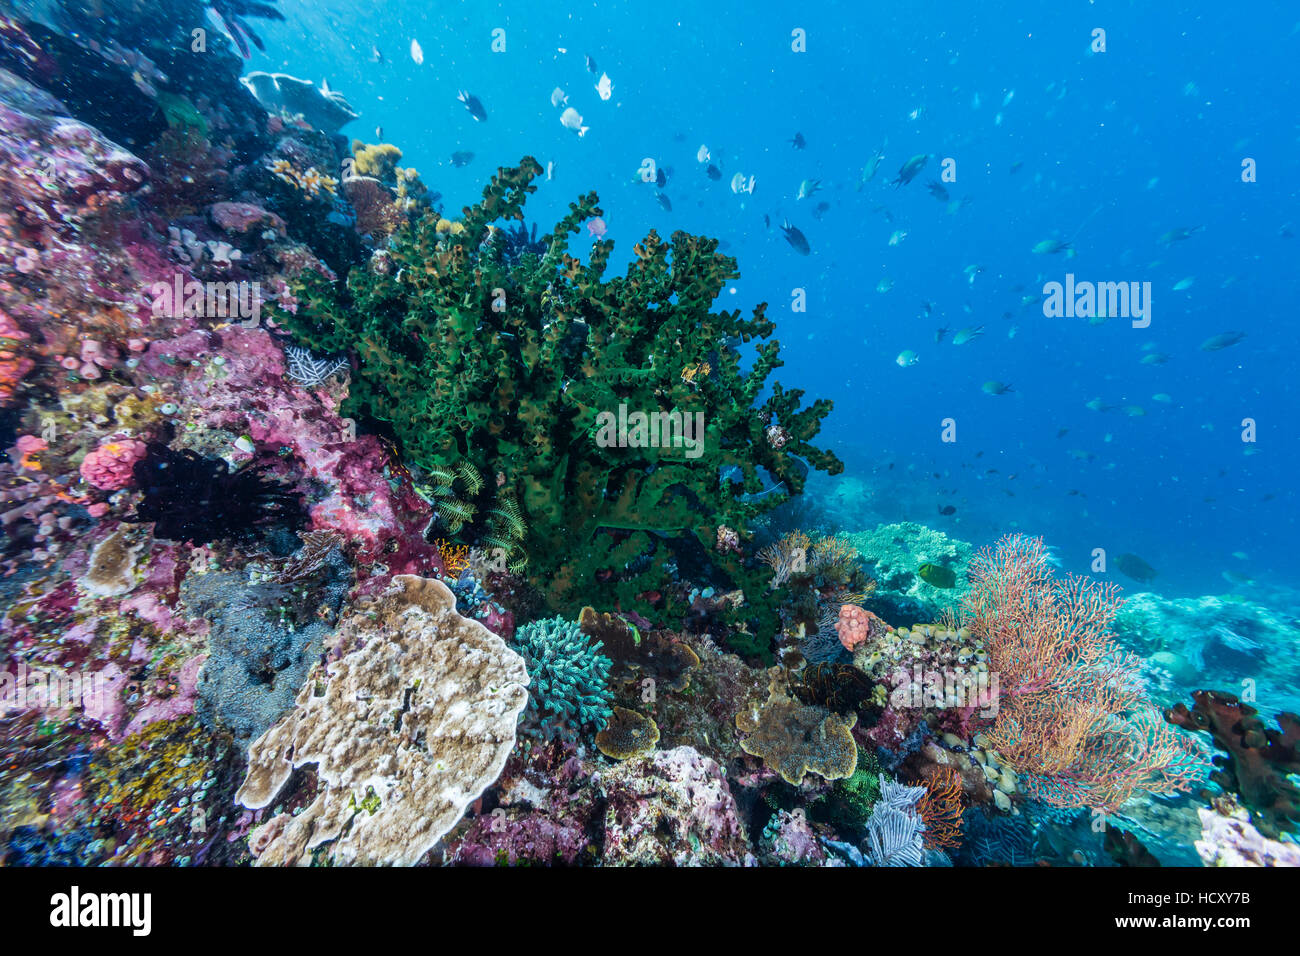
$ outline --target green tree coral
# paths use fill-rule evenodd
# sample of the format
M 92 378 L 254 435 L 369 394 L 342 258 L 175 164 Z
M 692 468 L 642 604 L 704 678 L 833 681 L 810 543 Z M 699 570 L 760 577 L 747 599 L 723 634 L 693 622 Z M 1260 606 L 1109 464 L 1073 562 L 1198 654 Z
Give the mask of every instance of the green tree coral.
M 522 220 L 524 204 L 542 167 L 527 157 L 518 168 L 500 170 L 455 226 L 433 214 L 399 231 L 370 267 L 355 269 L 342 289 L 311 273 L 295 288 L 300 311 L 276 317 L 315 351 L 350 352 L 360 361 L 344 414 L 370 417 L 391 427 L 409 464 L 429 473 L 468 462 L 488 480 L 462 517 L 485 546 L 500 549 L 544 591 L 552 608 L 573 616 L 585 603 L 654 615 L 665 610 L 659 590 L 681 563 L 745 591 L 761 644 L 775 631 L 769 571 L 742 551 L 751 520 L 802 489 L 809 466 L 837 473 L 844 467 L 833 454 L 810 445 L 832 403 L 821 399 L 800 410 L 802 392 L 766 382 L 782 360 L 762 305 L 749 317 L 710 309 L 725 284 L 738 276 L 735 260 L 717 252 L 717 240 L 676 232 L 667 243 L 653 231 L 638 245 L 625 276 L 606 278 L 613 241 L 595 241 L 586 265 L 567 252 L 584 220 L 602 215 L 594 192 L 581 197 L 543 242 L 545 253 L 516 255 L 498 220 Z M 621 405 L 632 412 L 703 414 L 702 452 L 691 458 L 686 447 L 605 447 L 597 441 L 603 413 L 617 414 Z M 737 532 L 742 548 L 717 548 L 720 526 Z M 737 345 L 760 342 L 747 370 Z

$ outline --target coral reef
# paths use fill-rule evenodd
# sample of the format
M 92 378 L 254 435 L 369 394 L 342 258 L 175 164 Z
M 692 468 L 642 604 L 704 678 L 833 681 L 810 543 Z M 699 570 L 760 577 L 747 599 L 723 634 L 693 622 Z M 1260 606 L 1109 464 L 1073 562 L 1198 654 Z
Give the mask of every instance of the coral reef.
M 600 651 L 600 642 L 593 644 L 576 623 L 554 618 L 536 621 L 516 630 L 513 643 L 524 659 L 531 682 L 528 709 L 540 723 L 543 731 L 571 734 L 590 724 L 602 729 L 611 714 L 608 681 L 610 662 Z
M 300 814 L 282 813 L 269 817 L 251 837 L 250 847 L 260 864 L 306 864 L 321 845 L 334 862 L 412 865 L 440 840 L 501 770 L 515 741 L 515 722 L 526 705 L 528 679 L 523 660 L 483 626 L 456 614 L 451 592 L 439 581 L 398 575 L 388 591 L 340 625 L 340 647 L 362 644 L 327 667 L 327 674 L 303 684 L 294 710 L 249 747 L 249 771 L 236 799 L 251 810 L 273 805 L 295 768 L 312 763 L 320 792 Z
M 803 704 L 789 695 L 786 678 L 780 667 L 769 670 L 770 679 L 768 698 L 763 703 L 755 702 L 735 715 L 736 728 L 746 735 L 740 743 L 745 752 L 759 757 L 788 783 L 798 785 L 810 770 L 828 780 L 850 777 L 856 768 L 858 752 L 851 731 L 857 720 L 856 713 L 845 717 L 819 706 Z
M 753 404 L 779 360 L 777 342 L 765 343 L 748 373 L 730 342 L 767 338 L 775 328 L 760 307 L 751 319 L 707 308 L 736 270 L 734 261 L 716 252 L 717 242 L 677 232 L 668 244 L 653 233 L 635 247 L 636 257 L 623 278 L 605 279 L 613 242 L 598 242 L 585 266 L 568 254 L 567 243 L 584 221 L 600 214 L 594 194 L 582 197 L 549 236 L 546 254 L 509 263 L 495 249 L 493 221 L 518 219 L 541 166 L 527 157 L 518 168 L 499 170 L 478 203 L 445 228 L 435 213 L 392 235 L 379 268 L 356 269 L 343 289 L 306 274 L 294 289 L 298 312 L 276 316 L 316 352 L 355 352 L 359 368 L 344 412 L 373 417 L 394 429 L 409 464 L 432 473 L 468 460 L 479 474 L 496 476 L 472 503 L 483 517 L 482 544 L 505 551 L 547 595 L 552 609 L 575 614 L 588 602 L 656 616 L 670 565 L 686 560 L 709 567 L 744 590 L 762 637 L 775 633 L 761 575 L 732 550 L 715 549 L 718 527 L 734 528 L 743 540 L 748 521 L 802 489 L 805 466 L 840 471 L 839 460 L 809 444 L 831 406 L 822 400 L 798 412 L 801 392 L 776 385 L 757 409 Z M 791 438 L 778 449 L 765 440 L 764 428 L 778 420 Z M 680 370 L 707 359 L 713 372 L 702 380 L 684 381 Z M 766 496 L 760 469 L 785 489 Z M 664 442 L 649 433 L 666 422 L 677 429 Z M 468 521 L 474 512 L 462 507 L 457 520 Z

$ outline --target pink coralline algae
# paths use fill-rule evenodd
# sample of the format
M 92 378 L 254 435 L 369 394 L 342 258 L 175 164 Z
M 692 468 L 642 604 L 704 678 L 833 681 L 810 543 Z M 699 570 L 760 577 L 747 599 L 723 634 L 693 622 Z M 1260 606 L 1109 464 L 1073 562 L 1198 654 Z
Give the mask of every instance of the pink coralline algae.
M 87 454 L 80 467 L 80 473 L 87 482 L 100 490 L 113 491 L 126 487 L 132 482 L 132 470 L 136 462 L 146 455 L 146 447 L 143 442 L 132 439 L 122 439 L 107 442 Z

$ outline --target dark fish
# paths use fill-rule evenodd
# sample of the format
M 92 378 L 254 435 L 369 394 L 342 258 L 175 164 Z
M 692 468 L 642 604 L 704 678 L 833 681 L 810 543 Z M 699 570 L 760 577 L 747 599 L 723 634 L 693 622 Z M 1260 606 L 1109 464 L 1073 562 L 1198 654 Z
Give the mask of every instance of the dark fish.
M 657 192 L 656 197 L 659 204 L 665 211 L 672 212 L 672 204 L 667 195 L 661 192 Z
M 919 577 L 934 587 L 944 589 L 950 589 L 956 586 L 956 574 L 949 568 L 926 562 L 919 567 L 917 573 Z
M 454 151 L 451 156 L 452 165 L 457 168 L 462 168 L 468 165 L 474 159 L 475 155 L 472 151 Z
M 1200 349 L 1204 351 L 1216 351 L 1224 349 L 1240 342 L 1245 336 L 1245 332 L 1235 331 L 1231 331 L 1214 336 L 1206 340 L 1200 345 Z
M 459 101 L 463 103 L 474 119 L 481 122 L 487 120 L 487 113 L 481 101 L 475 95 L 463 90 L 458 92 L 457 97 Z
M 585 59 L 586 67 L 590 73 L 595 74 L 599 73 L 600 71 L 593 57 L 586 55 Z
M 719 168 L 713 164 L 709 164 L 706 168 L 706 173 L 709 179 L 717 181 L 721 179 L 722 174 Z
M 796 132 L 795 136 L 789 141 L 793 148 L 800 150 L 804 149 L 806 146 L 806 141 L 801 132 Z
M 791 224 L 786 220 L 781 227 L 784 236 L 788 243 L 800 254 L 806 256 L 810 254 L 810 246 L 806 238 L 802 232 Z
M 1124 553 L 1116 557 L 1115 564 L 1119 571 L 1128 577 L 1139 582 L 1150 582 L 1156 577 L 1158 572 L 1144 560 L 1138 556 L 1130 553 Z
M 770 229 L 770 215 L 765 214 L 763 218 L 765 227 L 766 229 Z
M 929 158 L 929 154 L 917 154 L 909 159 L 900 169 L 898 175 L 890 184 L 896 187 L 910 183 L 927 163 Z
M 957 509 L 951 505 L 946 505 L 938 508 L 938 512 L 940 515 L 947 516 L 954 514 Z
M 822 201 L 814 208 L 813 215 L 815 219 L 821 220 L 825 214 L 831 209 L 831 204 L 826 201 Z
M 932 196 L 941 201 L 949 201 L 950 197 L 949 193 L 943 185 L 937 181 L 931 180 L 926 187 Z
M 668 177 L 663 167 L 658 167 L 656 174 L 656 185 L 661 188 L 666 185 Z

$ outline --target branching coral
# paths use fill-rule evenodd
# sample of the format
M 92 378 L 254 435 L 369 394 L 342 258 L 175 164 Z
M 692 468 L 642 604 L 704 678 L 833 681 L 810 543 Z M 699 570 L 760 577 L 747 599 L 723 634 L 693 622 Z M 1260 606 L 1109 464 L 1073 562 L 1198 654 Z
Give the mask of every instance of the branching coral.
M 539 714 L 544 723 L 567 735 L 590 723 L 602 728 L 611 716 L 610 704 L 612 699 L 608 686 L 610 659 L 599 653 L 602 644 L 592 642 L 575 623 L 556 617 L 549 620 L 534 621 L 518 629 L 515 635 L 516 647 L 524 656 L 528 673 L 532 681 L 529 710 Z
M 524 203 L 542 167 L 529 157 L 516 169 L 502 169 L 458 223 L 431 215 L 393 235 L 380 267 L 352 272 L 344 291 L 308 274 L 294 290 L 301 307 L 295 315 L 276 316 L 315 351 L 355 353 L 360 363 L 344 414 L 374 417 L 394 429 L 409 463 L 430 472 L 468 460 L 481 474 L 495 477 L 478 503 L 478 514 L 515 507 L 529 576 L 556 610 L 574 614 L 587 601 L 655 614 L 653 599 L 678 551 L 692 551 L 744 590 L 765 637 L 776 630 L 764 592 L 766 573 L 746 564 L 742 553 L 712 551 L 718 526 L 736 529 L 742 541 L 750 520 L 803 489 L 807 465 L 835 472 L 843 469 L 836 456 L 809 445 L 831 405 L 823 400 L 799 411 L 802 392 L 766 382 L 780 362 L 778 342 L 763 343 L 747 371 L 734 344 L 768 338 L 775 328 L 760 306 L 748 320 L 736 312 L 710 312 L 715 297 L 737 274 L 734 260 L 717 252 L 717 241 L 677 232 L 668 243 L 652 232 L 638 245 L 625 277 L 605 278 L 613 242 L 596 242 L 587 265 L 568 254 L 568 243 L 584 221 L 601 214 L 594 193 L 582 197 L 542 242 L 546 254 L 509 257 L 493 239 L 496 220 L 522 220 Z M 651 415 L 658 424 L 703 420 L 703 432 L 689 448 L 681 431 L 661 442 L 646 440 Z M 618 415 L 636 414 L 622 442 L 604 440 Z M 790 438 L 777 448 L 765 439 L 765 427 L 778 419 Z M 680 370 L 705 361 L 712 374 L 685 383 Z
M 1162 723 L 1141 691 L 1138 658 L 1118 651 L 1112 641 L 1109 628 L 1120 602 L 1114 587 L 1075 577 L 1055 579 L 1040 540 L 1014 534 L 1000 540 L 995 549 L 985 549 L 971 562 L 971 589 L 962 606 L 974 635 L 985 644 L 989 669 L 1000 676 L 1001 696 L 995 724 L 988 735 L 993 749 L 1018 773 L 1028 793 L 1058 807 L 1090 807 L 1113 811 L 1137 792 L 1169 793 L 1189 790 L 1205 770 L 1195 746 Z

